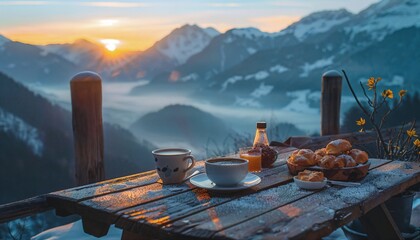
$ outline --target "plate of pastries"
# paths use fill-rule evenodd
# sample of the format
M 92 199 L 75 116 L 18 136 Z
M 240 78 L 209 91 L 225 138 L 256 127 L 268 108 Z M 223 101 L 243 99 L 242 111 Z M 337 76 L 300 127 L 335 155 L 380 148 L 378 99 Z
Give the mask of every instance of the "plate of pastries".
M 324 176 L 323 172 L 315 171 L 305 170 L 301 172 L 299 172 L 297 176 L 294 176 L 294 181 L 298 187 L 303 189 L 314 190 L 323 188 L 327 184 L 327 180 Z
M 287 161 L 287 165 L 291 174 L 296 175 L 306 169 L 321 171 L 329 180 L 348 181 L 360 180 L 366 176 L 370 166 L 368 154 L 364 151 L 357 149 L 353 149 L 351 143 L 344 139 L 337 139 L 327 144 L 325 148 L 318 149 L 315 151 L 308 149 L 299 149 L 294 151 L 289 157 Z

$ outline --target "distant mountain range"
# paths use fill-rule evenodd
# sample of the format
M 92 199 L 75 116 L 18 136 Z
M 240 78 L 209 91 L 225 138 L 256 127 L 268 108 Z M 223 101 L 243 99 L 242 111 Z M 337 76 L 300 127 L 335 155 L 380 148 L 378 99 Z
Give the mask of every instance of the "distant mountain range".
M 162 88 L 187 88 L 195 90 L 195 96 L 217 103 L 249 106 L 271 106 L 275 103 L 283 103 L 290 100 L 286 92 L 308 89 L 318 92 L 320 88 L 320 78 L 323 72 L 329 69 L 346 69 L 355 83 L 371 76 L 382 76 L 391 86 L 420 89 L 420 83 L 415 80 L 420 70 L 412 65 L 420 60 L 418 53 L 420 24 L 420 2 L 416 0 L 383 0 L 356 14 L 351 13 L 344 9 L 316 12 L 305 17 L 279 32 L 267 33 L 255 28 L 231 29 L 222 34 L 211 28 L 201 28 L 196 25 L 185 25 L 176 29 L 145 51 L 127 53 L 112 60 L 107 57 L 102 47 L 84 40 L 79 40 L 72 44 L 56 44 L 44 46 L 35 46 L 9 41 L 4 37 L 0 37 L 0 70 L 23 81 L 47 83 L 67 83 L 69 76 L 81 70 L 91 70 L 99 72 L 106 81 L 131 81 L 145 79 L 150 81 L 149 86 L 133 89 L 132 93 L 136 94 L 150 88 L 155 90 Z
M 0 174 L 1 178 L 0 185 L 0 192 L 5 193 L 0 195 L 0 203 L 17 200 L 39 194 L 74 186 L 74 161 L 73 138 L 71 118 L 71 113 L 51 103 L 39 95 L 30 91 L 24 86 L 0 72 Z M 117 126 L 104 123 L 105 155 L 104 154 L 106 178 L 109 178 L 141 172 L 152 169 L 154 165 L 153 159 L 150 151 L 152 147 L 148 142 L 140 142 L 128 131 Z
M 219 144 L 226 140 L 232 132 L 221 119 L 199 109 L 191 106 L 175 104 L 167 106 L 155 112 L 148 113 L 133 123 L 130 129 L 136 136 L 147 139 L 153 142 L 159 143 L 163 145 L 170 146 L 181 147 L 190 146 L 203 152 L 208 148 L 214 147 L 215 143 Z

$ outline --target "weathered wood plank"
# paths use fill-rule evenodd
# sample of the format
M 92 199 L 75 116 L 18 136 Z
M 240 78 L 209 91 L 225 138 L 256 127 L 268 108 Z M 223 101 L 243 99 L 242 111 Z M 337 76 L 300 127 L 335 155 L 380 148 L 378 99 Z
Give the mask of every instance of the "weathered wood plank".
M 369 210 L 375 207 L 384 202 L 392 196 L 400 193 L 412 185 L 420 181 L 420 168 L 419 164 L 394 161 L 379 167 L 371 171 L 363 181 L 361 186 L 344 188 L 332 187 L 302 199 L 236 225 L 227 229 L 218 229 L 219 232 L 213 236 L 216 239 L 248 239 L 250 236 L 267 239 L 317 239 L 327 235 L 335 229 L 364 214 L 366 210 Z M 374 206 L 373 202 L 378 203 Z
M 115 222 L 119 215 L 114 213 L 144 204 L 158 200 L 162 201 L 162 199 L 192 191 L 192 190 L 197 188 L 191 184 L 187 181 L 177 185 L 164 185 L 156 183 L 144 186 L 117 192 L 113 192 L 102 196 L 93 198 L 80 202 L 77 207 L 76 212 L 83 216 L 95 215 L 100 221 L 110 224 Z M 270 176 L 276 176 L 276 178 L 285 178 L 286 180 L 290 180 L 290 176 L 284 177 L 277 177 L 278 171 L 285 171 L 285 159 L 290 153 L 282 153 L 278 161 L 282 162 L 280 166 L 274 167 L 258 174 L 266 175 L 266 183 L 269 183 L 268 187 L 275 183 L 270 183 L 271 180 Z M 264 183 L 257 185 L 258 188 L 264 186 Z
M 262 182 L 259 185 L 255 186 L 249 190 L 233 193 L 228 195 L 215 192 L 210 192 L 203 189 L 195 189 L 192 191 L 184 193 L 146 204 L 138 206 L 116 213 L 122 215 L 116 224 L 117 227 L 123 227 L 129 222 L 133 223 L 133 227 L 145 228 L 140 225 L 150 225 L 151 227 L 158 228 L 168 223 L 184 217 L 204 210 L 213 206 L 219 205 L 245 195 L 283 184 L 285 182 L 289 182 L 291 178 L 286 166 L 282 166 L 264 171 L 257 174 L 262 178 Z
M 113 223 L 118 219 L 118 215 L 115 212 L 134 206 L 143 204 L 190 191 L 196 188 L 187 181 L 185 183 L 176 185 L 163 185 L 159 183 L 154 183 L 137 187 L 114 191 L 109 193 L 91 197 L 83 201 L 69 202 L 70 201 L 65 202 L 65 206 L 71 205 L 70 203 L 77 204 L 70 210 L 85 218 L 89 218 L 91 223 L 98 226 L 108 226 Z M 284 166 L 285 159 L 289 154 L 283 152 L 279 160 Z M 201 162 L 198 169 L 203 168 L 203 163 Z M 86 231 L 93 231 L 92 234 L 96 234 L 95 229 L 91 230 Z M 97 221 L 93 223 L 92 221 Z M 272 168 L 276 169 L 277 167 Z
M 78 202 L 84 201 L 95 197 L 99 197 L 107 194 L 119 192 L 153 184 L 158 182 L 159 178 L 155 170 L 146 172 L 125 177 L 117 178 L 102 182 L 60 191 L 54 192 L 47 195 L 47 199 L 49 204 L 56 208 L 57 212 L 62 212 L 71 214 L 76 213 Z M 204 161 L 198 161 L 195 168 L 202 171 L 204 167 Z
M 0 223 L 8 222 L 17 219 L 43 212 L 51 209 L 52 207 L 47 203 L 45 195 L 40 195 L 42 196 L 38 196 L 20 201 L 2 205 L 0 205 Z
M 216 206 L 190 216 L 185 217 L 176 221 L 166 225 L 162 230 L 161 234 L 170 234 L 175 233 L 175 236 L 186 236 L 190 238 L 209 238 L 215 231 L 232 226 L 246 219 L 254 217 L 270 211 L 284 205 L 315 193 L 313 191 L 299 190 L 294 183 L 289 183 L 289 184 L 274 188 L 250 195 L 245 196 Z M 377 167 L 382 164 L 382 161 L 373 160 L 374 163 L 373 168 Z M 287 172 L 287 176 L 290 178 L 292 177 Z M 217 221 L 213 220 L 217 217 Z

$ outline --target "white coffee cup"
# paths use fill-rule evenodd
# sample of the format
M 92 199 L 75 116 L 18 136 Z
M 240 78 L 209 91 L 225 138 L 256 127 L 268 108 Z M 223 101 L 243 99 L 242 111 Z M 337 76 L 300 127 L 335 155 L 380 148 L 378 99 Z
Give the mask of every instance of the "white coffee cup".
M 209 159 L 205 161 L 205 167 L 207 176 L 211 181 L 217 185 L 222 186 L 233 186 L 239 183 L 245 178 L 248 173 L 248 160 L 240 158 L 220 157 L 222 158 L 215 158 Z
M 164 184 L 168 184 L 181 183 L 186 177 L 188 171 L 194 167 L 195 163 L 195 158 L 191 154 L 191 150 L 179 148 L 164 148 L 160 149 L 157 149 L 151 152 L 153 153 L 156 165 L 156 170 L 159 176 Z

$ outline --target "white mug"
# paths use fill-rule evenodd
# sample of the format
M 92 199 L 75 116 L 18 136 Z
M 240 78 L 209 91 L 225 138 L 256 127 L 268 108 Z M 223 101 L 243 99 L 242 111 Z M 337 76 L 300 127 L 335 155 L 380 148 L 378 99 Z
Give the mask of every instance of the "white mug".
M 156 170 L 159 176 L 164 184 L 168 184 L 181 183 L 186 177 L 187 172 L 194 167 L 195 163 L 195 158 L 191 154 L 191 150 L 179 148 L 164 148 L 160 149 L 157 149 L 151 152 L 153 153 L 156 165 Z M 192 160 L 190 164 L 188 160 Z

